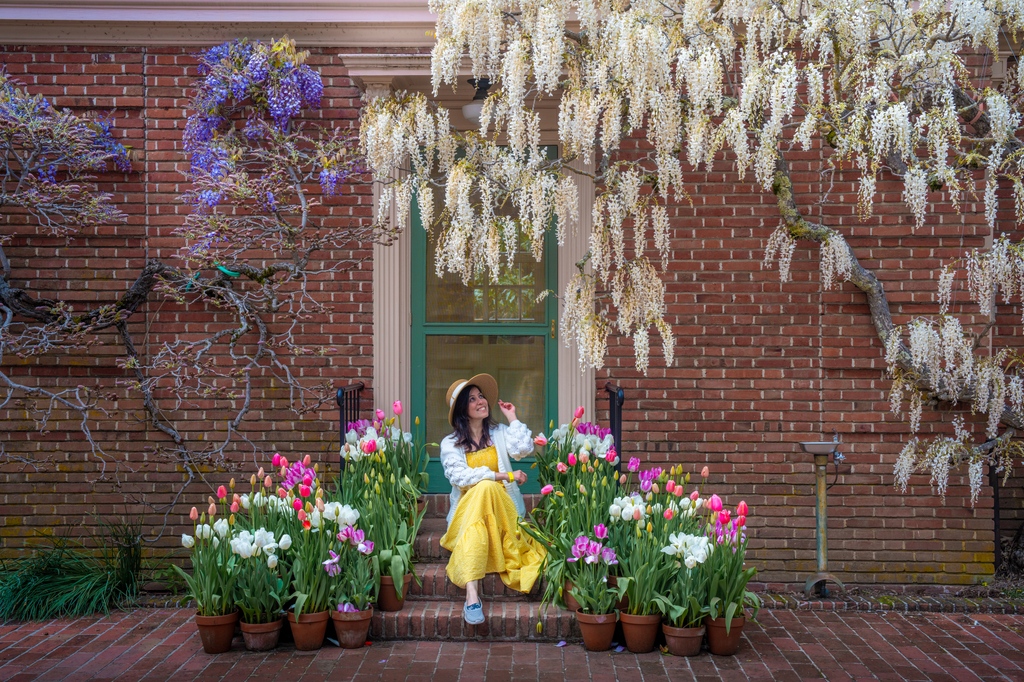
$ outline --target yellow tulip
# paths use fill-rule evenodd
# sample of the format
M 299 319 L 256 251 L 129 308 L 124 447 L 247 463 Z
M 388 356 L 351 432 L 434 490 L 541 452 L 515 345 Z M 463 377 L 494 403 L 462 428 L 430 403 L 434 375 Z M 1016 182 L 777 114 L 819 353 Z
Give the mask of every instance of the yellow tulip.
M 647 527 L 647 532 L 650 533 L 653 531 L 653 526 L 651 522 L 648 522 Z
M 229 489 L 234 490 L 235 486 L 235 480 L 232 476 L 229 481 Z
M 228 521 L 229 525 L 233 526 L 235 523 L 235 515 L 233 514 L 232 513 L 229 517 Z
M 420 424 L 420 417 L 418 416 L 416 416 L 414 420 L 414 424 L 417 426 L 421 425 Z
M 257 478 L 255 474 L 253 474 L 250 479 L 251 486 L 255 487 L 256 485 Z

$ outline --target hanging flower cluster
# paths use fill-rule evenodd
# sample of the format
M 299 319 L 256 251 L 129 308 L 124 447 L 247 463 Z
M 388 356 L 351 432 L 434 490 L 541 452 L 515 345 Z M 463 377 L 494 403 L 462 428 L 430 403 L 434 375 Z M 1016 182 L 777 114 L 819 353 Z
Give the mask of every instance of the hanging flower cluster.
M 1024 29 L 1024 8 L 1016 4 L 967 3 L 801 2 L 797 0 L 712 3 L 700 0 L 673 5 L 657 0 L 553 0 L 541 3 L 524 0 L 430 0 L 438 21 L 432 59 L 433 88 L 455 84 L 464 68 L 494 84 L 475 130 L 456 131 L 448 112 L 416 94 L 372 102 L 363 117 L 362 144 L 377 179 L 385 183 L 382 217 L 395 201 L 402 219 L 414 190 L 428 226 L 440 225 L 437 269 L 471 277 L 477 269 L 497 278 L 500 244 L 518 232 L 528 237 L 538 255 L 545 231 L 555 228 L 560 236 L 578 210 L 576 186 L 580 168 L 593 168 L 596 189 L 589 257 L 592 270 L 579 273 L 566 287 L 563 333 L 579 346 L 582 364 L 601 367 L 611 330 L 633 337 L 638 368 L 647 371 L 651 327 L 662 336 L 666 363 L 672 364 L 671 332 L 664 321 L 664 288 L 646 253 L 652 247 L 667 264 L 671 225 L 666 208 L 674 198 L 686 198 L 681 157 L 694 169 L 706 168 L 723 148 L 732 151 L 740 178 L 750 169 L 764 190 L 773 190 L 782 154 L 795 145 L 808 151 L 817 137 L 832 147 L 832 161 L 859 172 L 858 213 L 871 216 L 878 172 L 885 166 L 904 176 L 903 198 L 919 227 L 925 222 L 929 191 L 945 187 L 954 198 L 972 187 L 971 167 L 986 165 L 985 216 L 994 224 L 996 179 L 1003 174 L 1014 180 L 1019 217 L 1024 217 L 1024 165 L 1013 141 L 1022 121 L 1013 99 L 991 89 L 975 95 L 965 55 L 984 49 L 996 50 L 999 29 Z M 849 257 L 840 234 L 820 239 L 822 280 L 826 288 L 850 276 Z M 540 101 L 557 96 L 561 159 L 547 160 L 541 152 Z M 769 254 L 778 252 L 783 279 L 788 277 L 793 243 L 779 234 L 769 244 Z M 496 207 L 510 203 L 519 213 L 516 220 L 496 213 Z M 623 154 L 624 139 L 642 136 L 642 145 Z M 444 208 L 434 206 L 432 185 L 443 187 Z M 961 154 L 965 142 L 974 146 L 969 159 Z

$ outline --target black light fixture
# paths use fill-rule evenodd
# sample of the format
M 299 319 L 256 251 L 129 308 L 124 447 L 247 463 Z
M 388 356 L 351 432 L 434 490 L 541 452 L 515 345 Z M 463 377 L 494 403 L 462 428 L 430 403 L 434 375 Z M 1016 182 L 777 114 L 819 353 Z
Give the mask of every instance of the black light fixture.
M 462 115 L 469 121 L 474 124 L 479 124 L 481 114 L 484 102 L 488 95 L 488 90 L 491 85 L 490 79 L 486 77 L 482 77 L 478 79 L 469 79 L 468 83 L 476 89 L 472 101 L 462 106 Z

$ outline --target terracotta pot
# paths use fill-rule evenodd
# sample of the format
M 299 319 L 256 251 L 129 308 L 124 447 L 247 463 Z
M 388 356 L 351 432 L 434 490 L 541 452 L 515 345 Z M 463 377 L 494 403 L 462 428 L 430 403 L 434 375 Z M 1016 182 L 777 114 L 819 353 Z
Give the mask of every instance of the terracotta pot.
M 239 619 L 239 611 L 230 614 L 215 616 L 204 616 L 197 614 L 195 618 L 204 651 L 209 654 L 218 654 L 230 651 L 235 629 L 235 626 Z
M 628 597 L 624 594 L 622 598 L 616 603 L 614 608 L 618 609 L 620 611 L 624 612 L 628 610 L 629 602 Z M 617 576 L 608 575 L 608 583 L 609 587 L 616 588 L 618 587 Z
M 646 653 L 654 650 L 657 637 L 661 623 L 661 614 L 643 615 L 632 615 L 625 613 L 620 613 L 620 620 L 623 625 L 623 631 L 627 649 L 634 653 Z
M 363 647 L 366 643 L 373 613 L 372 607 L 368 607 L 366 610 L 357 612 L 343 612 L 335 611 L 331 612 L 331 618 L 333 622 L 340 646 L 346 649 L 357 649 Z
M 713 654 L 723 656 L 731 656 L 737 652 L 742 635 L 742 630 L 745 623 L 745 617 L 740 616 L 732 619 L 728 635 L 726 632 L 725 617 L 714 619 L 706 616 L 705 623 L 707 630 L 707 637 L 709 650 Z
M 699 656 L 706 628 L 704 626 L 687 628 L 673 627 L 663 623 L 662 630 L 665 636 L 667 649 L 674 656 Z
M 324 611 L 313 613 L 302 613 L 297 620 L 293 612 L 289 612 L 287 617 L 289 622 L 296 649 L 303 651 L 311 651 L 321 648 L 325 636 L 327 624 L 330 617 L 330 611 Z
M 267 623 L 253 623 L 239 622 L 247 651 L 265 651 L 273 649 L 277 646 L 284 623 L 284 618 Z
M 412 576 L 411 574 L 405 574 L 403 581 L 402 595 L 400 599 L 397 595 L 393 579 L 391 576 L 382 576 L 377 602 L 377 606 L 379 610 L 392 612 L 399 611 L 404 607 L 405 599 Z
M 581 606 L 576 599 L 572 595 L 570 590 L 573 588 L 573 582 L 566 580 L 563 589 L 563 599 L 566 609 L 576 613 L 580 610 Z
M 590 651 L 604 651 L 609 650 L 615 633 L 617 617 L 617 613 L 603 614 L 587 614 L 577 609 L 576 617 L 583 637 L 585 648 Z

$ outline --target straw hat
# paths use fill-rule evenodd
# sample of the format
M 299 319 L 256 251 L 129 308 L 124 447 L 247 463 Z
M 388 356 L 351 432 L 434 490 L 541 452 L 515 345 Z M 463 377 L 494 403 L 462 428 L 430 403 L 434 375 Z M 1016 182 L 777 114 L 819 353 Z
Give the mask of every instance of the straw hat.
M 492 412 L 498 397 L 498 387 L 494 378 L 490 374 L 482 373 L 474 376 L 467 380 L 457 380 L 451 384 L 447 392 L 446 399 L 449 406 L 448 420 L 450 425 L 453 425 L 453 414 L 456 401 L 461 391 L 465 388 L 474 385 L 478 387 L 486 399 Z

